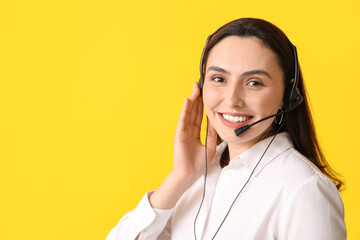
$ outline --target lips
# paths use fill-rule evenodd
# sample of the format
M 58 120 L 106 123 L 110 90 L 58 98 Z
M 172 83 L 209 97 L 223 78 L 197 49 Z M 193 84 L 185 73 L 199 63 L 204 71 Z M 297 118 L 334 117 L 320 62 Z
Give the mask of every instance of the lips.
M 241 114 L 239 113 L 229 113 L 225 112 L 223 113 L 218 113 L 219 116 L 223 124 L 228 127 L 236 129 L 244 126 L 248 124 L 253 117 L 253 116 Z

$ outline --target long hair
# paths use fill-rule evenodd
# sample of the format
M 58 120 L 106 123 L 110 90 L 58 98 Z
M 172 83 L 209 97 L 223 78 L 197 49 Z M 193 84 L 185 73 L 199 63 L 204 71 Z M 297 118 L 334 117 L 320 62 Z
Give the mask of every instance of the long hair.
M 294 55 L 292 45 L 284 32 L 270 22 L 261 19 L 251 18 L 242 18 L 230 22 L 221 27 L 213 34 L 206 47 L 204 53 L 204 71 L 205 71 L 208 56 L 212 48 L 223 39 L 229 36 L 250 37 L 255 37 L 259 39 L 270 49 L 275 53 L 278 63 L 284 74 L 285 89 L 289 87 L 295 74 Z M 335 184 L 338 190 L 342 189 L 343 183 L 339 178 L 338 175 L 328 164 L 318 142 L 308 102 L 308 98 L 303 81 L 301 70 L 300 71 L 298 82 L 298 88 L 300 93 L 304 98 L 302 103 L 288 114 L 280 132 L 286 131 L 289 135 L 294 145 L 294 148 L 307 158 L 320 169 L 322 173 L 329 177 Z M 221 157 L 220 163 L 222 167 L 226 166 L 230 161 L 228 148 L 226 148 Z M 218 142 L 222 141 L 218 135 Z M 277 127 L 274 123 L 273 127 L 276 129 Z

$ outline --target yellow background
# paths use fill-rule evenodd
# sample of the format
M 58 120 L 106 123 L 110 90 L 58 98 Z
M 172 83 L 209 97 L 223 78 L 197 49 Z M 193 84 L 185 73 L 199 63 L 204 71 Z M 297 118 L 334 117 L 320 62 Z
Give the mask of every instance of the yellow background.
M 244 1 L 192 0 L 174 1 L 56 0 L 8 1 L 2 0 L 0 4 L 0 240 L 27 239 L 42 240 L 103 239 L 124 214 L 135 207 L 145 192 L 157 188 L 172 167 L 172 147 L 176 123 L 184 98 L 190 94 L 193 82 L 198 80 L 200 55 L 207 36 L 227 22 L 242 17 L 257 17 L 269 20 L 281 28 L 298 48 L 299 57 L 309 94 L 319 138 L 328 160 L 336 170 L 344 176 L 347 189 L 341 193 L 344 203 L 349 240 L 360 239 L 360 230 L 357 220 L 360 214 L 359 171 L 359 112 L 360 1 L 274 1 L 258 0 Z

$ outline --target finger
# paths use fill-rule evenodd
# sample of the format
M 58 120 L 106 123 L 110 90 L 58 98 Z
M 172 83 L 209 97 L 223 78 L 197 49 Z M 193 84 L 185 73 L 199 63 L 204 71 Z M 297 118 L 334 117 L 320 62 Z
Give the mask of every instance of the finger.
M 203 104 L 202 99 L 203 98 L 199 97 L 197 108 L 197 113 L 195 121 L 195 127 L 200 131 L 202 121 L 203 117 Z
M 178 123 L 177 125 L 176 132 L 184 131 L 189 120 L 189 114 L 190 100 L 187 98 L 185 98 L 184 103 L 182 107 L 180 115 L 178 119 Z
M 191 95 L 189 98 L 190 100 L 194 101 L 197 95 L 198 95 L 198 91 L 196 91 L 200 88 L 198 88 L 198 84 L 199 83 L 195 82 L 194 81 Z
M 189 123 L 192 128 L 191 135 L 193 139 L 197 139 L 200 143 L 201 122 L 202 116 L 202 103 L 200 99 L 200 97 L 199 95 L 195 102 L 194 102 L 189 121 Z
M 197 124 L 197 119 L 200 118 L 200 120 L 202 115 L 199 111 L 199 107 L 200 109 L 202 105 L 201 97 L 198 95 L 193 104 L 190 114 L 189 124 L 191 128 L 191 132 L 189 132 L 191 139 L 195 140 L 201 145 L 200 135 L 201 129 L 201 119 L 199 124 Z
M 189 124 L 195 125 L 196 121 L 196 120 L 198 113 L 199 102 L 200 102 L 198 98 L 196 98 L 193 102 L 192 100 L 191 108 L 189 114 Z
M 208 130 L 207 141 L 207 145 L 210 151 L 215 151 L 217 142 L 217 137 L 218 135 L 215 129 L 211 123 L 212 122 L 208 121 Z
M 191 100 L 190 113 L 189 123 L 194 125 L 197 117 L 198 111 L 198 106 L 200 102 L 200 91 L 196 82 L 194 84 L 192 95 L 188 98 Z

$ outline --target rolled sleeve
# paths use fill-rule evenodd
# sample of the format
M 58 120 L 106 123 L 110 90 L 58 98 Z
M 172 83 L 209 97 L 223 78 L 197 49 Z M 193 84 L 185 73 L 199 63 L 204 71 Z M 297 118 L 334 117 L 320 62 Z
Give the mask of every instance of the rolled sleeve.
M 150 191 L 145 194 L 135 209 L 126 214 L 119 222 L 111 231 L 107 236 L 106 240 L 132 240 L 139 236 L 138 240 L 154 240 L 164 231 L 165 227 L 172 215 L 174 208 L 165 210 L 152 208 L 149 201 L 149 198 L 153 191 Z

